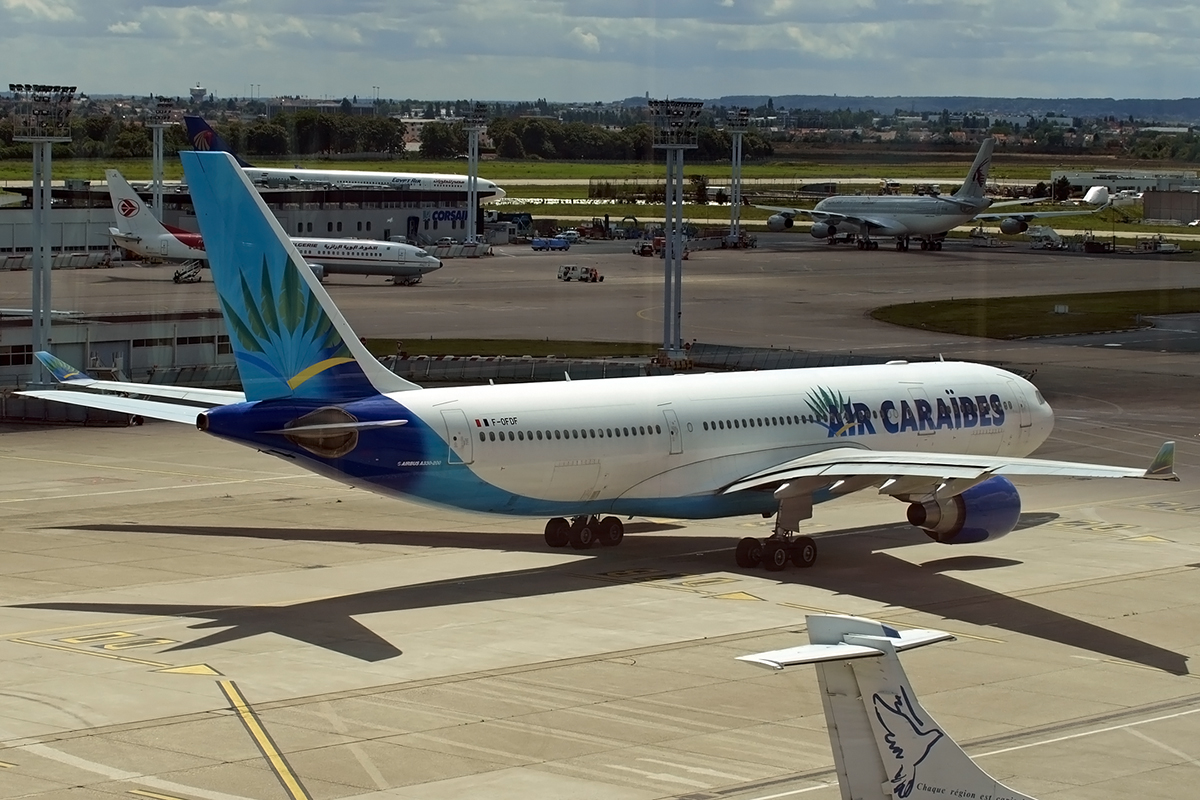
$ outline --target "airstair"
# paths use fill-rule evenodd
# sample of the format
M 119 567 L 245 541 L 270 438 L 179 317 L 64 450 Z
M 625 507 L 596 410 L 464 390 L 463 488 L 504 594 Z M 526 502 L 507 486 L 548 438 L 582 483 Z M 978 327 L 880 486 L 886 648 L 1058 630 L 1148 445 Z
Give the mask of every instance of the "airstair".
M 203 266 L 203 262 L 196 260 L 192 260 L 183 263 L 173 276 L 173 280 L 176 284 L 193 283 L 201 282 L 201 270 Z

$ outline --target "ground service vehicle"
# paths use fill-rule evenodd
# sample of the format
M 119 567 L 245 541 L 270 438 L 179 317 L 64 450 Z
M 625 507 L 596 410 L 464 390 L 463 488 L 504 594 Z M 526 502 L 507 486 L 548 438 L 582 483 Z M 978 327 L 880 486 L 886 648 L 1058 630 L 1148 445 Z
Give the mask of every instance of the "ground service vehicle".
M 577 265 L 561 265 L 558 271 L 558 279 L 569 282 L 573 280 L 581 282 L 603 282 L 604 278 L 596 268 Z

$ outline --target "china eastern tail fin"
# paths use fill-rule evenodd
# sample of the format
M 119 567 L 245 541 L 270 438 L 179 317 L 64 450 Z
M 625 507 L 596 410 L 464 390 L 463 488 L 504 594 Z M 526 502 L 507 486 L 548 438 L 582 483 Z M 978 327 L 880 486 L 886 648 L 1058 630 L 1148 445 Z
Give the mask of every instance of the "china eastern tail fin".
M 227 327 L 247 400 L 291 398 L 331 402 L 349 401 L 379 394 L 420 388 L 385 369 L 362 344 L 230 153 L 185 151 L 180 155 L 208 255 L 210 269 Z
M 246 162 L 234 153 L 230 147 L 204 119 L 198 116 L 184 115 L 184 121 L 187 135 L 195 151 L 209 151 L 230 153 L 240 167 L 251 167 L 252 165 Z
M 848 800 L 926 800 L 951 797 L 1000 798 L 1007 800 L 1033 800 L 1003 785 L 979 768 L 920 704 L 896 654 L 919 646 L 954 639 L 950 634 L 929 630 L 899 630 L 870 619 L 833 615 L 816 615 L 807 617 L 810 645 L 744 656 L 739 659 L 773 669 L 814 663 L 843 799 Z
M 995 141 L 991 136 L 983 140 L 974 162 L 962 185 L 954 194 L 955 198 L 966 199 L 983 198 L 985 195 L 990 167 Z

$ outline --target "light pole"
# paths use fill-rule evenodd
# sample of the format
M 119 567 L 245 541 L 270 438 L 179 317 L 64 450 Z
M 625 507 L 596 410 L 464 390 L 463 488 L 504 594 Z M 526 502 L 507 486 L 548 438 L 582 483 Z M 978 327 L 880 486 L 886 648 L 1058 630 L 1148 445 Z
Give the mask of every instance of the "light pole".
M 744 134 L 749 126 L 751 109 L 743 107 L 727 112 L 726 127 L 731 135 L 732 143 L 730 200 L 731 219 L 729 245 L 739 246 L 741 241 L 740 218 L 740 210 L 742 202 L 742 142 Z
M 164 156 L 163 129 L 167 125 L 174 108 L 173 99 L 159 98 L 152 113 L 152 120 L 149 125 L 153 132 L 152 181 L 152 215 L 161 223 L 163 214 L 163 160 Z
M 32 276 L 32 342 L 34 352 L 47 350 L 50 344 L 51 322 L 51 262 L 45 229 L 51 209 L 52 145 L 57 142 L 71 142 L 69 119 L 76 90 L 75 86 L 8 84 L 16 102 L 13 140 L 32 143 L 32 222 L 33 265 Z M 30 377 L 30 384 L 40 384 L 42 369 L 38 361 L 33 359 Z
M 668 358 L 682 358 L 681 316 L 683 237 L 683 156 L 685 150 L 697 148 L 697 131 L 703 102 L 697 101 L 648 100 L 654 133 L 653 149 L 665 151 L 667 176 L 666 191 L 664 273 L 664 325 L 663 348 Z
M 463 243 L 472 243 L 476 242 L 477 226 L 479 141 L 481 131 L 486 128 L 487 114 L 487 106 L 482 103 L 475 103 L 471 111 L 466 117 L 464 126 L 468 134 L 467 221 L 467 234 Z

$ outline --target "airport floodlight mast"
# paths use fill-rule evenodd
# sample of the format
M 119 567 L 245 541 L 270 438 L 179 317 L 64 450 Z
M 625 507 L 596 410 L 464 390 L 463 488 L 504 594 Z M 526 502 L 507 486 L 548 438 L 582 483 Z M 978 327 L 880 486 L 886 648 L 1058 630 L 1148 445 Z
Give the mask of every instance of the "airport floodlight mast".
M 682 309 L 683 205 L 684 192 L 683 167 L 684 150 L 697 148 L 699 120 L 703 104 L 699 101 L 648 100 L 648 104 L 654 132 L 653 149 L 664 151 L 666 160 L 666 209 L 664 227 L 665 241 L 664 264 L 664 327 L 663 348 L 668 358 L 683 358 L 681 325 Z
M 482 103 L 474 103 L 472 109 L 465 117 L 464 126 L 468 134 L 467 222 L 467 233 L 463 243 L 474 243 L 477 239 L 478 180 L 479 144 L 480 134 L 486 128 L 487 118 L 487 106 Z
M 153 172 L 152 187 L 153 198 L 152 203 L 152 214 L 161 223 L 163 214 L 163 188 L 164 184 L 163 165 L 163 128 L 168 124 L 174 108 L 174 100 L 159 97 L 152 112 L 152 119 L 148 126 L 153 130 L 153 147 L 152 168 Z
M 726 128 L 732 139 L 731 179 L 730 194 L 731 224 L 730 228 L 729 245 L 740 246 L 741 237 L 740 220 L 740 210 L 742 202 L 742 149 L 743 137 L 750 124 L 751 109 L 743 107 L 727 111 L 726 120 Z
M 18 83 L 9 85 L 15 104 L 13 141 L 32 143 L 32 189 L 32 342 L 34 352 L 48 350 L 51 340 L 51 261 L 46 230 L 52 203 L 51 189 L 52 177 L 52 147 L 54 143 L 69 143 L 71 139 L 69 120 L 77 87 Z M 33 358 L 29 383 L 41 385 L 42 368 L 37 360 Z

